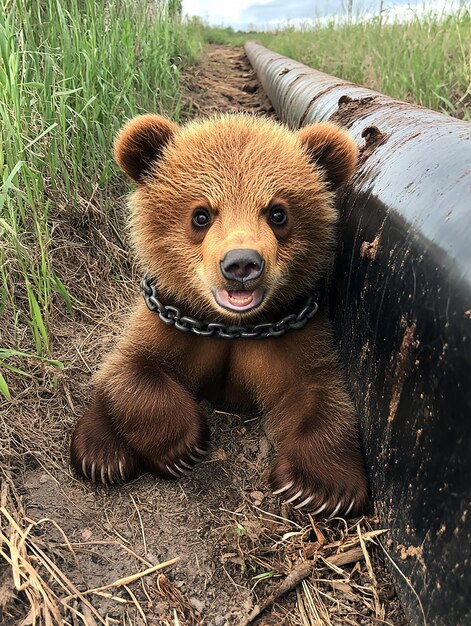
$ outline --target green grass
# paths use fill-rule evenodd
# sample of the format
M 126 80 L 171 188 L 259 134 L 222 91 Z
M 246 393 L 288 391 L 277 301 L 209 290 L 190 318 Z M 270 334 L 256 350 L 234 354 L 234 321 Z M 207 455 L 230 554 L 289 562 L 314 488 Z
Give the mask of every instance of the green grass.
M 111 159 L 113 136 L 125 119 L 143 111 L 161 111 L 178 120 L 180 110 L 179 67 L 195 59 L 199 46 L 197 33 L 188 29 L 170 9 L 176 2 L 152 3 L 140 0 L 0 0 L 0 316 L 0 370 L 24 371 L 11 364 L 11 357 L 31 356 L 49 361 L 53 355 L 49 327 L 50 304 L 53 297 L 59 297 L 69 310 L 74 306 L 73 289 L 59 280 L 51 253 L 53 219 L 61 211 L 76 211 L 79 198 L 93 198 L 106 213 L 116 190 L 116 170 Z M 0 395 L 10 395 L 5 376 L 0 373 Z
M 208 42 L 242 46 L 248 39 L 254 39 L 271 49 L 322 71 L 368 87 L 396 98 L 409 101 L 467 120 L 471 120 L 471 15 L 468 3 L 457 12 L 439 15 L 430 12 L 419 16 L 411 13 L 412 19 L 407 23 L 391 20 L 385 13 L 369 21 L 358 21 L 338 20 L 327 25 L 307 26 L 300 29 L 289 27 L 272 32 L 241 33 L 226 29 L 202 27 L 203 35 Z

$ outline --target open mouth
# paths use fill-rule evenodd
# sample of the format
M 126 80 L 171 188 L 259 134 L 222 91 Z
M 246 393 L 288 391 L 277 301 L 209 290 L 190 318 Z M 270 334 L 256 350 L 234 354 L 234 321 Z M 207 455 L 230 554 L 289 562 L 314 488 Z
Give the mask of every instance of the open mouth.
M 264 298 L 265 292 L 261 289 L 256 289 L 252 291 L 238 291 L 216 290 L 214 292 L 214 296 L 218 304 L 224 308 L 233 311 L 241 312 L 250 310 L 260 305 Z

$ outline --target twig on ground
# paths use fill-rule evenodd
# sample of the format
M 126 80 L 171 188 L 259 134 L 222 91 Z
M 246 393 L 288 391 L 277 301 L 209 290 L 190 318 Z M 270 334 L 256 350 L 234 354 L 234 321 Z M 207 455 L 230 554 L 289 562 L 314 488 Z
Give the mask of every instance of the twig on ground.
M 315 567 L 318 558 L 313 559 L 308 561 L 304 561 L 297 564 L 295 566 L 284 580 L 277 585 L 275 589 L 260 605 L 255 607 L 247 618 L 240 626 L 246 626 L 251 623 L 263 612 L 268 608 L 279 598 L 290 591 L 311 574 Z
M 384 608 L 381 603 L 379 598 L 377 581 L 374 573 L 366 546 L 364 538 L 363 539 L 360 526 L 358 523 L 357 527 L 357 531 L 360 545 L 363 552 L 367 571 L 371 581 L 371 587 L 373 596 L 375 613 L 376 618 L 384 620 L 385 614 Z
M 136 511 L 139 521 L 140 528 L 143 542 L 143 550 L 144 554 L 147 554 L 147 542 L 143 523 L 140 511 L 132 494 L 130 494 L 130 497 L 132 501 Z
M 157 591 L 161 597 L 166 599 L 169 603 L 177 619 L 182 618 L 186 626 L 200 626 L 202 623 L 195 613 L 194 609 L 186 596 L 169 581 L 165 574 L 159 574 L 156 581 Z
M 176 557 L 174 558 L 162 563 L 160 563 L 140 572 L 135 573 L 129 576 L 121 578 L 113 582 L 103 586 L 86 590 L 83 594 L 95 593 L 99 591 L 103 591 L 110 588 L 114 587 L 118 587 L 127 585 L 139 579 L 152 574 L 159 570 L 172 565 L 176 563 L 180 560 L 180 557 Z

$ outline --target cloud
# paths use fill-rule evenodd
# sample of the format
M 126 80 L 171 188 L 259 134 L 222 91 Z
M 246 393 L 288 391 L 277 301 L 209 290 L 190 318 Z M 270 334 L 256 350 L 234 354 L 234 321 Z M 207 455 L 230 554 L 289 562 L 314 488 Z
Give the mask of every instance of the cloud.
M 346 16 L 348 0 L 188 0 L 183 0 L 183 14 L 198 15 L 205 21 L 212 25 L 231 26 L 235 29 L 247 30 L 251 28 L 260 29 L 282 26 L 288 21 L 293 25 L 305 23 L 311 20 L 319 20 L 323 23 L 334 17 Z M 366 18 L 378 13 L 382 5 L 387 15 L 392 19 L 396 18 L 403 20 L 410 18 L 414 13 L 419 14 L 424 11 L 435 11 L 439 13 L 456 8 L 459 4 L 459 0 L 385 0 L 381 5 L 381 0 L 353 0 L 353 14 Z
M 212 25 L 236 26 L 242 24 L 242 12 L 252 4 L 251 0 L 237 0 L 226 2 L 219 0 L 183 0 L 183 4 L 182 9 L 184 14 L 191 16 L 199 16 Z
M 274 20 L 289 20 L 304 19 L 344 12 L 344 0 L 318 0 L 316 3 L 311 0 L 299 0 L 287 2 L 280 0 L 270 0 L 267 2 L 252 2 L 247 8 L 242 11 L 242 21 L 248 23 L 252 22 L 258 25 L 263 25 L 271 22 Z

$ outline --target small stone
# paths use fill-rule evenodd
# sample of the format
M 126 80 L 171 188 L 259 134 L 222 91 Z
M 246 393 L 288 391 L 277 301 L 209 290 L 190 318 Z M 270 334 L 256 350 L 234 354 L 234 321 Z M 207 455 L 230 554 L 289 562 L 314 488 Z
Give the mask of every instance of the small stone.
M 214 450 L 211 456 L 212 459 L 218 461 L 224 461 L 227 459 L 227 455 L 225 451 L 221 448 L 217 448 L 219 449 Z
M 263 502 L 264 496 L 263 492 L 259 491 L 254 491 L 250 493 L 250 496 L 254 502 L 255 505 L 258 506 Z
M 223 626 L 227 624 L 227 622 L 224 616 L 219 615 L 215 617 L 214 622 L 215 626 Z
M 199 613 L 203 612 L 205 606 L 204 602 L 195 597 L 193 597 L 189 599 L 189 601 L 190 605 Z
M 271 450 L 271 446 L 270 442 L 267 437 L 263 436 L 261 440 L 259 446 L 259 457 L 260 461 L 263 461 L 269 458 Z
M 160 562 L 158 557 L 154 554 L 150 552 L 147 552 L 146 555 L 146 559 L 152 564 L 150 565 L 155 565 L 159 563 Z

